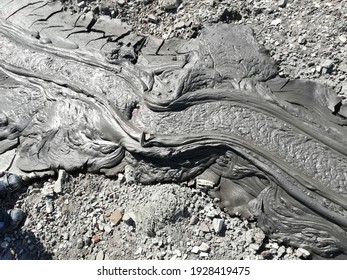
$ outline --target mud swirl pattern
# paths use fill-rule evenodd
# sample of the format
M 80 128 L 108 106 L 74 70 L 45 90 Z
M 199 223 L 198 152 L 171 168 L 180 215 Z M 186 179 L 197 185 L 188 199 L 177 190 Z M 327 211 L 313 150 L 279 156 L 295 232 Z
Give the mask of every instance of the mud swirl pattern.
M 211 196 L 220 198 L 220 206 L 231 214 L 250 218 L 255 217 L 263 230 L 270 236 L 294 246 L 305 247 L 325 257 L 340 253 L 347 254 L 347 122 L 342 103 L 334 92 L 323 85 L 308 81 L 279 79 L 275 64 L 253 37 L 252 31 L 249 27 L 217 24 L 203 30 L 197 38 L 189 41 L 175 40 L 161 40 L 139 36 L 122 27 L 117 29 L 120 34 L 108 34 L 107 25 L 93 15 L 81 22 L 81 18 L 63 22 L 63 26 L 54 23 L 62 20 L 63 10 L 58 2 L 11 1 L 2 8 L 0 32 L 0 172 L 8 171 L 31 178 L 53 174 L 59 170 L 92 172 L 115 176 L 126 162 L 132 165 L 136 180 L 142 183 L 169 182 L 182 182 L 197 177 L 205 183 Z M 97 27 L 104 31 L 101 38 Z

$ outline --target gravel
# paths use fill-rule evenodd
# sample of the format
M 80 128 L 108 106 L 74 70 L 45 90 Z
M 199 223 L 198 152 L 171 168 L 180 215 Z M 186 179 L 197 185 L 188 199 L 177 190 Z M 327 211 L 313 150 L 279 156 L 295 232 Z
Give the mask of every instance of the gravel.
M 125 173 L 113 179 L 91 174 L 67 174 L 61 170 L 56 178 L 31 183 L 18 193 L 11 194 L 3 199 L 7 207 L 19 207 L 28 214 L 23 228 L 11 233 L 1 234 L 0 259 L 145 259 L 309 259 L 313 256 L 304 248 L 293 248 L 266 238 L 256 223 L 230 216 L 217 207 L 214 200 L 205 193 L 206 185 L 199 181 L 200 188 L 192 184 L 134 185 L 131 168 L 126 167 Z M 136 32 L 161 38 L 194 38 L 204 26 L 222 21 L 232 24 L 247 24 L 252 27 L 258 40 L 278 63 L 280 76 L 314 80 L 334 88 L 338 95 L 347 96 L 346 76 L 347 70 L 347 29 L 345 24 L 347 16 L 347 6 L 341 1 L 310 1 L 306 0 L 260 1 L 206 1 L 202 0 L 180 1 L 133 0 L 123 1 L 94 1 L 64 1 L 78 13 L 100 6 L 100 10 L 116 19 L 120 19 L 131 25 Z

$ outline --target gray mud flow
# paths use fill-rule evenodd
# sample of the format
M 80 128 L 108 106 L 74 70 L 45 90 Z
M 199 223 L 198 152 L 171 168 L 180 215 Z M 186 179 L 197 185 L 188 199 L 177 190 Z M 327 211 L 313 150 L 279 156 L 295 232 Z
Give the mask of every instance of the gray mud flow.
M 26 1 L 12 0 L 0 4 L 0 95 L 0 172 L 12 172 L 32 179 L 53 174 L 61 168 L 71 172 L 79 170 L 116 176 L 126 162 L 132 165 L 137 183 L 182 182 L 197 177 L 199 182 L 208 187 L 210 195 L 220 198 L 220 206 L 231 214 L 250 218 L 255 217 L 263 230 L 271 237 L 291 245 L 306 248 L 317 254 L 327 257 L 339 254 L 347 254 L 347 122 L 344 105 L 333 91 L 321 84 L 308 81 L 277 78 L 276 64 L 255 40 L 250 27 L 219 24 L 204 29 L 196 39 L 185 41 L 175 39 L 163 40 L 137 35 L 123 23 L 113 21 L 90 10 L 83 18 L 72 15 L 57 1 Z

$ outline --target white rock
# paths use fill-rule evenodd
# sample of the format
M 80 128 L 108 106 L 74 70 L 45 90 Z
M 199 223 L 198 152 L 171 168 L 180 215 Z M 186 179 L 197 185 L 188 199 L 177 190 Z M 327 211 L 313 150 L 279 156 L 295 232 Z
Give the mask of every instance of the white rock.
M 48 213 L 48 214 L 53 212 L 54 208 L 53 207 L 53 202 L 51 201 L 46 201 L 46 213 Z
M 223 228 L 224 224 L 224 220 L 222 219 L 215 218 L 212 223 L 214 231 L 216 232 L 214 233 L 218 233 L 216 234 L 220 233 Z
M 338 38 L 342 43 L 346 43 L 347 41 L 347 37 L 344 35 L 339 36 Z
M 300 256 L 298 257 L 302 256 L 306 258 L 309 256 L 310 256 L 310 252 L 305 249 L 301 248 L 298 248 L 296 252 L 296 255 Z
M 191 251 L 192 253 L 197 254 L 199 253 L 199 247 L 198 246 L 194 246 Z
M 201 252 L 200 255 L 200 257 L 207 257 L 210 255 L 206 252 Z
M 96 260 L 103 260 L 104 258 L 104 253 L 101 249 L 96 256 Z
M 175 250 L 174 253 L 175 253 L 177 257 L 181 257 L 182 255 L 180 251 L 181 250 Z
M 199 247 L 199 252 L 208 252 L 210 249 L 209 245 L 205 243 L 202 243 Z
M 276 20 L 271 21 L 271 25 L 277 26 L 278 25 L 282 22 L 282 20 L 278 18 L 279 19 L 274 19 Z
M 65 181 L 66 177 L 66 171 L 64 170 L 59 170 L 58 174 L 58 178 L 54 185 L 54 192 L 57 193 L 61 193 L 62 191 L 63 185 Z

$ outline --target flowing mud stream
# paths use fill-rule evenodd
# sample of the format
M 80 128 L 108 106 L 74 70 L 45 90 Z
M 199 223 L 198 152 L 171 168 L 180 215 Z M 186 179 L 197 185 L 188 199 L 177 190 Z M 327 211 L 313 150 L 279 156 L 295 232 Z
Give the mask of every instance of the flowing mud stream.
M 218 24 L 204 29 L 198 37 L 189 41 L 175 39 L 161 40 L 135 35 L 121 23 L 114 24 L 89 12 L 83 20 L 69 15 L 57 1 L 12 1 L 1 5 L 0 46 L 0 172 L 8 171 L 32 179 L 53 174 L 60 169 L 98 173 L 115 176 L 126 163 L 133 166 L 136 181 L 142 183 L 169 182 L 182 182 L 195 178 L 209 189 L 210 195 L 220 198 L 220 206 L 230 213 L 249 218 L 255 217 L 263 230 L 270 236 L 294 246 L 300 246 L 326 257 L 340 253 L 347 254 L 347 112 L 346 107 L 333 91 L 323 85 L 308 81 L 279 79 L 275 64 L 253 37 L 252 31 L 249 27 Z

